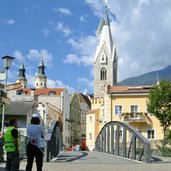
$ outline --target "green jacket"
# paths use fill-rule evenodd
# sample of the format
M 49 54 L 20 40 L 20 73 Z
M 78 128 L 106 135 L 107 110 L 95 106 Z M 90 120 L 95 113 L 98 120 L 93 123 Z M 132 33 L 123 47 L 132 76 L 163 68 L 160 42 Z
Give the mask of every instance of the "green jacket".
M 5 148 L 6 152 L 16 152 L 16 147 L 14 141 L 14 139 L 11 133 L 12 130 L 17 128 L 14 127 L 12 126 L 10 127 L 9 127 L 5 133 L 4 138 Z

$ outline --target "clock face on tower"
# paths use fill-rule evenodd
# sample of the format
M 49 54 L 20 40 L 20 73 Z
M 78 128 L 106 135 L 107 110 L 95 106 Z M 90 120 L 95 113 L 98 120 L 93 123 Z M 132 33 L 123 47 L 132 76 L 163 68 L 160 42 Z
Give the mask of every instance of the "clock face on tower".
M 100 84 L 99 86 L 99 90 L 100 92 L 104 92 L 105 87 L 104 84 Z

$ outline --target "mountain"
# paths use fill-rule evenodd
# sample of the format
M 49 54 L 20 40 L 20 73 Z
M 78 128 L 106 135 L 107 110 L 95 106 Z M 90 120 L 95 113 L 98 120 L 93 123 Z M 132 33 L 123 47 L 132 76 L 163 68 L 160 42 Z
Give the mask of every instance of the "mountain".
M 118 83 L 118 85 L 128 85 L 132 86 L 145 85 L 149 85 L 156 84 L 157 82 L 157 73 L 158 75 L 158 80 L 160 81 L 162 80 L 171 81 L 171 65 L 170 65 L 165 68 L 161 70 L 149 72 L 150 73 L 146 73 L 142 75 L 136 77 L 132 77 L 124 80 Z

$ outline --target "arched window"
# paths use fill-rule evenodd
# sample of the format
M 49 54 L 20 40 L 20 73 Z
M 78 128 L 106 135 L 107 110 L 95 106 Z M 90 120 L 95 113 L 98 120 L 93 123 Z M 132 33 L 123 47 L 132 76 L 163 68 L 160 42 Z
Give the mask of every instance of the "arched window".
M 102 68 L 101 71 L 100 76 L 100 80 L 106 80 L 107 78 L 107 72 L 105 68 Z

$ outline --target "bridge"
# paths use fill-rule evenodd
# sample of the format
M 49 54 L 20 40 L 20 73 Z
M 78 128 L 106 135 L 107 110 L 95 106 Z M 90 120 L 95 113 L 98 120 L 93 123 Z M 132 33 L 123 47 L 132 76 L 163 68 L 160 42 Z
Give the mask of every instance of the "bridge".
M 130 171 L 134 170 L 141 171 L 153 171 L 151 170 L 160 171 L 169 171 L 171 167 L 171 158 L 155 157 L 151 156 L 149 142 L 143 137 L 138 132 L 128 125 L 124 123 L 115 121 L 110 122 L 105 125 L 102 129 L 97 138 L 96 142 L 95 151 L 64 151 L 62 144 L 62 138 L 58 122 L 54 121 L 51 125 L 47 133 L 47 144 L 44 157 L 44 162 L 43 171 L 88 171 L 92 170 L 94 171 L 98 170 L 102 171 L 105 170 Z M 22 159 L 20 166 L 20 170 L 24 171 L 26 166 L 26 159 Z M 4 170 L 5 167 L 5 163 L 0 163 L 0 170 Z M 37 170 L 34 162 L 33 171 Z
M 171 167 L 171 159 L 162 158 L 162 160 L 154 161 L 148 164 L 143 162 L 137 162 L 137 161 L 124 158 L 108 154 L 95 151 L 91 152 L 87 151 L 79 151 L 77 152 L 74 151 L 70 152 L 64 152 L 60 154 L 61 155 L 48 162 L 44 162 L 43 167 L 43 171 L 134 171 L 132 170 L 139 171 L 169 171 Z M 22 160 L 20 164 L 20 171 L 25 171 L 26 164 L 26 160 Z M 0 163 L 0 171 L 6 170 L 5 169 L 5 165 L 4 163 Z M 33 170 L 34 171 L 36 171 L 36 166 L 34 161 Z

